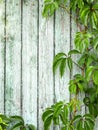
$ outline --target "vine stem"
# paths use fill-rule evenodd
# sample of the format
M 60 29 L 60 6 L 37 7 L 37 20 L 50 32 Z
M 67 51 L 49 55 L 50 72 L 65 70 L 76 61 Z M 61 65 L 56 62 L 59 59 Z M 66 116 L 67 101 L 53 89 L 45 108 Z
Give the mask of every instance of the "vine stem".
M 72 17 L 75 21 L 75 19 L 72 15 L 71 13 L 70 15 L 70 12 L 65 6 L 61 5 L 58 6 L 62 8 L 71 16 L 71 19 Z
M 80 66 L 74 61 L 71 61 L 82 70 L 84 69 Z
M 86 106 L 84 105 L 82 105 L 80 109 L 81 109 Z M 71 126 L 73 124 L 73 120 L 71 120 Z M 75 112 L 76 113 L 78 110 L 75 111 Z M 75 115 L 74 114 L 74 116 L 75 116 Z
M 59 6 L 59 7 L 64 9 L 70 16 L 75 22 L 80 31 L 84 31 L 83 30 L 80 23 L 78 21 L 78 17 L 76 15 L 76 18 L 74 17 L 73 16 L 70 12 L 70 10 L 64 6 L 62 5 Z M 82 73 L 82 76 L 86 75 L 85 74 L 85 65 L 82 67 L 78 65 L 74 60 L 73 62 L 74 64 L 81 69 Z M 73 117 L 75 117 L 77 110 L 76 106 L 75 104 L 74 109 Z M 75 96 L 75 99 L 77 99 L 78 95 L 78 88 Z M 71 125 L 73 122 L 72 120 Z M 86 31 L 86 28 L 85 29 Z M 82 107 L 81 106 L 81 108 L 82 108 Z
M 75 104 L 74 110 L 73 117 L 75 117 L 77 110 L 75 109 L 77 109 Z M 76 101 L 77 100 L 78 92 L 77 92 L 75 96 Z
M 75 20 L 75 16 L 74 18 L 70 12 L 70 10 L 68 10 L 65 6 L 61 5 L 59 5 L 59 7 L 64 9 L 70 16 L 76 23 L 76 24 L 80 31 L 82 31 L 82 29 L 81 25 L 77 22 L 77 17 Z

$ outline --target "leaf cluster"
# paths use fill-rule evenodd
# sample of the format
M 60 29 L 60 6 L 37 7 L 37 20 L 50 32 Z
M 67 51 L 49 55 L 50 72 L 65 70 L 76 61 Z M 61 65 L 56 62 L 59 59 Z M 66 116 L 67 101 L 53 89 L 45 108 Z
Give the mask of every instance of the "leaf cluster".
M 75 100 L 75 103 L 73 99 L 70 103 L 65 103 L 61 101 L 53 105 L 49 108 L 48 107 L 44 113 L 43 112 L 42 118 L 44 122 L 44 130 L 49 130 L 50 125 L 52 122 L 56 125 L 59 125 L 60 129 L 63 130 L 88 130 L 88 129 L 91 130 L 94 128 L 94 119 L 92 115 L 88 114 L 82 115 L 84 116 L 80 115 L 74 116 L 71 120 L 69 117 L 69 113 L 73 112 L 74 108 L 77 104 L 78 107 L 78 101 L 76 102 Z
M 35 126 L 31 124 L 25 124 L 24 119 L 20 116 L 11 116 L 7 117 L 6 115 L 1 114 L 0 117 L 0 130 L 36 130 Z
M 65 106 L 64 102 L 59 102 L 55 104 L 49 108 L 43 113 L 43 117 L 44 125 L 45 130 L 49 130 L 48 129 L 52 121 L 55 122 L 55 114 L 57 114 L 57 125 L 64 126 L 60 128 L 63 130 L 93 130 L 94 128 L 94 120 L 98 115 L 98 100 L 97 102 L 98 96 L 98 0 L 72 0 L 69 2 L 66 0 L 65 1 L 61 0 L 44 0 L 44 4 L 43 11 L 42 15 L 45 17 L 52 16 L 57 9 L 62 8 L 67 12 L 76 23 L 79 31 L 75 33 L 74 44 L 75 48 L 71 50 L 70 50 L 67 55 L 66 52 L 61 52 L 55 55 L 53 63 L 53 72 L 59 71 L 61 77 L 66 76 L 64 76 L 67 68 L 69 68 L 69 72 L 73 70 L 73 65 L 75 65 L 80 69 L 80 73 L 73 76 L 68 85 L 69 86 L 69 90 L 71 94 L 74 94 L 74 105 L 72 110 L 70 110 L 69 103 L 70 105 L 72 101 L 69 102 L 65 108 Z M 86 95 L 83 100 L 85 107 L 88 107 L 89 113 L 90 114 L 85 114 L 84 116 L 80 115 L 77 115 L 78 106 L 77 105 L 77 98 L 79 93 L 83 93 Z M 67 108 L 68 108 L 67 112 L 67 116 L 65 113 L 64 122 L 61 117 L 61 113 L 65 111 L 66 108 Z M 73 55 L 77 55 L 78 56 L 78 60 L 74 62 Z M 48 110 L 52 109 L 51 114 L 51 119 L 48 118 L 49 115 Z M 69 117 L 70 113 L 72 117 L 70 119 Z M 68 120 L 65 119 L 67 118 Z M 49 123 L 44 123 L 47 122 Z

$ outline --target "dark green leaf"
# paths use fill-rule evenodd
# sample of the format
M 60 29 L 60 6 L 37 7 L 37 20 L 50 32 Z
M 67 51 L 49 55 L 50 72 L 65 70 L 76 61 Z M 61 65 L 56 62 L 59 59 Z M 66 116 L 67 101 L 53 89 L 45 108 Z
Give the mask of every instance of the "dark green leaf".
M 17 127 L 17 130 L 21 127 L 23 127 L 23 123 L 21 122 L 18 123 L 13 125 L 11 129 L 11 130 L 15 130 Z
M 14 121 L 16 121 L 16 120 L 20 122 L 24 125 L 24 121 L 22 117 L 20 116 L 10 116 L 10 119 Z
M 73 66 L 73 62 L 70 56 L 69 58 L 68 56 L 67 60 L 68 66 L 70 70 L 71 70 Z
M 59 116 L 61 112 L 63 106 L 63 102 L 60 102 L 55 104 L 55 108 L 53 116 L 55 118 Z
M 65 53 L 59 53 L 54 57 L 53 66 L 53 72 L 55 73 L 57 69 L 60 65 L 63 59 L 65 59 L 66 55 Z
M 66 58 L 65 58 L 63 59 L 62 60 L 60 66 L 60 72 L 61 78 L 63 76 L 65 71 L 66 65 Z
M 84 103 L 87 107 L 90 103 L 90 99 L 87 97 L 86 96 L 83 100 Z
M 44 122 L 48 116 L 53 115 L 54 111 L 51 107 L 50 109 L 45 109 L 47 110 L 43 113 L 42 118 Z
M 58 6 L 59 7 L 57 2 L 56 1 L 48 0 L 44 0 L 44 6 L 42 14 L 44 17 L 52 16 L 54 13 L 57 8 L 58 10 Z
M 69 51 L 68 55 L 76 54 L 80 54 L 81 53 L 77 50 L 73 49 L 74 50 Z
M 47 118 L 46 119 L 44 122 L 44 130 L 49 130 L 49 128 L 51 124 L 53 117 L 53 115 L 51 115 Z
M 88 82 L 91 78 L 92 74 L 92 73 L 94 69 L 94 66 L 89 66 L 86 71 L 86 78 Z
M 31 124 L 28 125 L 29 130 L 36 130 L 35 126 Z
M 95 70 L 93 73 L 93 80 L 96 85 L 98 85 L 98 70 Z

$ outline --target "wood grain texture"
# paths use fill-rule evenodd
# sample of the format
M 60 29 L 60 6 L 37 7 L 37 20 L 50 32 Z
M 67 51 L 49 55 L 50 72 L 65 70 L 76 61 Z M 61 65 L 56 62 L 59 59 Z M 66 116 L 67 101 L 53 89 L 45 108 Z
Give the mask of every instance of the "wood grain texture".
M 23 116 L 26 122 L 28 123 L 32 123 L 36 125 L 37 127 L 37 46 L 38 40 L 37 33 L 38 27 L 37 23 L 38 17 L 38 13 L 37 11 L 38 5 L 37 1 L 33 0 L 29 0 L 28 2 L 24 3 L 23 4 L 23 33 L 22 31 L 23 39 L 23 43 L 22 60 L 23 58 L 22 65 L 22 73 L 23 91 L 23 95 L 22 99 L 23 99 L 22 103 L 23 105 L 22 110 Z
M 3 0 L 0 4 L 0 113 L 4 113 L 4 106 L 6 115 L 14 115 L 12 114 L 22 115 L 27 123 L 32 123 L 36 126 L 38 130 L 43 130 L 42 114 L 46 107 L 50 106 L 55 102 L 62 100 L 65 100 L 65 102 L 70 102 L 70 94 L 68 88 L 68 83 L 71 77 L 78 72 L 80 73 L 80 70 L 74 65 L 71 75 L 69 70 L 67 66 L 65 74 L 61 79 L 58 70 L 54 78 L 52 70 L 53 59 L 54 55 L 59 52 L 63 52 L 68 53 L 69 50 L 74 48 L 74 40 L 75 34 L 78 29 L 74 21 L 72 19 L 70 23 L 70 16 L 61 9 L 58 10 L 55 14 L 55 19 L 52 17 L 48 19 L 42 17 L 43 0 L 24 0 L 24 2 L 20 0 L 6 0 L 6 5 Z M 85 94 L 79 94 L 78 98 L 81 100 L 84 98 Z M 60 128 L 51 126 L 50 130 L 60 130 Z M 82 108 L 80 113 L 85 114 L 85 107 Z M 98 118 L 96 122 L 95 130 L 98 130 Z M 78 57 L 73 55 L 73 60 L 77 61 Z M 6 15 L 6 28 L 4 30 L 5 25 L 4 20 L 5 22 L 5 13 Z M 6 36 L 4 36 L 5 30 L 6 29 Z M 21 7 L 21 1 L 24 3 Z M 5 4 L 6 6 L 6 13 L 5 10 Z M 6 45 L 5 42 L 5 37 L 6 39 Z M 5 96 L 4 94 L 5 91 Z
M 5 4 L 3 0 L 1 3 L 0 1 L 0 113 L 4 113 L 4 53 L 5 39 L 4 33 L 5 21 Z
M 70 16 L 65 12 L 61 9 L 60 9 L 56 12 L 55 21 L 55 54 L 57 54 L 59 52 L 63 52 L 67 54 L 70 49 Z M 70 96 L 68 88 L 68 83 L 70 79 L 70 70 L 69 72 L 68 68 L 67 66 L 65 74 L 61 79 L 59 72 L 56 74 L 55 79 L 55 101 L 65 100 L 65 102 L 68 102 L 70 98 Z
M 71 49 L 76 49 L 74 44 L 74 40 L 76 33 L 76 32 L 80 31 L 76 24 L 75 20 L 71 19 Z M 78 98 L 81 102 L 82 107 L 80 112 L 77 114 L 82 113 L 80 114 L 85 114 L 85 106 L 83 102 L 83 100 L 85 96 L 85 94 L 83 93 L 79 93 L 78 96 Z M 72 80 L 74 78 L 72 77 L 76 74 L 82 74 L 82 73 L 81 69 L 74 64 L 73 69 L 71 75 Z M 73 55 L 72 57 L 74 62 L 75 60 L 76 64 L 80 56 L 78 55 Z M 72 94 L 71 97 L 73 97 Z M 73 13 L 73 15 L 74 15 L 74 14 Z
M 6 80 L 5 97 L 5 110 L 6 114 L 20 114 L 21 108 L 21 102 L 20 104 L 21 99 L 20 95 L 21 91 L 21 78 L 20 80 L 21 72 L 21 5 L 20 0 L 14 1 L 16 0 L 7 0 L 6 3 L 6 20 L 7 18 L 6 24 L 7 22 L 6 29 Z
M 93 129 L 98 130 L 98 118 L 97 116 L 95 123 L 95 128 Z
M 42 9 L 43 0 L 40 0 L 39 3 L 39 89 L 38 87 L 39 91 L 39 96 L 38 94 L 39 102 L 39 130 L 43 130 L 43 125 L 41 115 L 42 117 L 42 114 L 46 107 L 48 107 L 53 104 L 53 95 L 54 97 L 53 92 L 54 94 L 53 89 L 53 75 L 52 70 L 53 54 L 53 18 L 50 18 L 46 20 L 45 18 L 42 18 L 42 13 L 41 15 Z M 50 129 L 52 130 L 52 128 Z
M 65 13 L 63 9 L 60 9 L 56 12 L 55 17 L 55 55 L 60 52 L 63 52 L 67 54 L 70 49 L 70 17 L 66 12 Z M 55 102 L 60 101 L 62 101 L 60 100 L 67 102 L 65 103 L 69 102 L 70 98 L 70 96 L 68 88 L 68 83 L 70 79 L 70 70 L 69 72 L 68 68 L 67 66 L 66 71 L 63 77 L 61 78 L 58 70 L 57 73 L 55 75 L 55 96 L 54 94 L 55 98 Z M 55 130 L 59 130 L 61 128 L 56 126 L 55 129 Z

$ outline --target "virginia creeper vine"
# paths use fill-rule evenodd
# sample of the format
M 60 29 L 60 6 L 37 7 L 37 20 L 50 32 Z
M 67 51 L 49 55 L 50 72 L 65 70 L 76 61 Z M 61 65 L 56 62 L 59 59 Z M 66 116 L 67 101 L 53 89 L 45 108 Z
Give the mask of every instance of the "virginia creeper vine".
M 45 17 L 49 17 L 55 14 L 53 13 L 60 8 L 61 8 L 69 14 L 72 19 L 76 22 L 77 28 L 79 28 L 79 32 L 76 32 L 74 41 L 75 47 L 75 48 L 71 50 L 70 50 L 67 55 L 65 52 L 61 52 L 57 54 L 54 58 L 53 65 L 53 72 L 55 73 L 58 67 L 61 77 L 65 74 L 66 64 L 71 71 L 73 68 L 73 64 L 77 65 L 77 67 L 79 67 L 81 71 L 78 75 L 78 71 L 69 82 L 68 87 L 69 85 L 69 90 L 71 94 L 74 94 L 74 96 L 68 104 L 63 101 L 58 102 L 54 104 L 50 107 L 46 109 L 42 116 L 42 118 L 44 122 L 44 130 L 49 130 L 52 120 L 54 123 L 54 125 L 59 125 L 61 130 L 94 130 L 95 120 L 98 115 L 98 63 L 98 1 L 96 0 L 70 0 L 70 2 L 67 0 L 44 0 L 44 6 L 42 14 Z M 81 105 L 80 101 L 77 99 L 79 93 L 83 93 L 86 95 L 83 100 L 84 105 Z M 89 111 L 85 114 L 83 115 L 77 113 L 81 110 L 82 106 L 83 106 L 87 107 Z M 72 55 L 79 55 L 80 58 L 79 58 L 77 62 L 75 62 L 73 58 L 72 60 Z M 71 113 L 72 117 L 70 119 L 69 116 Z

